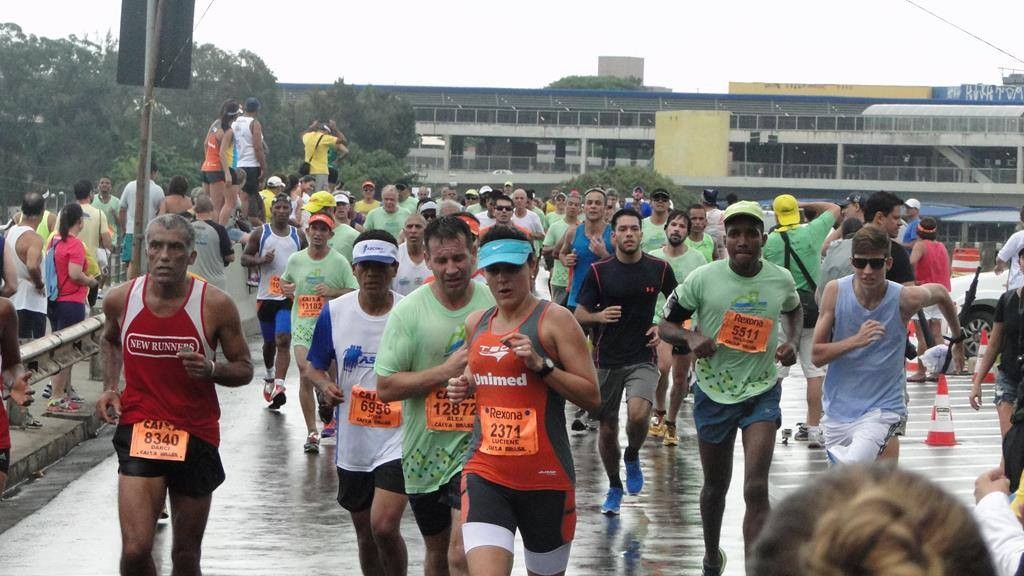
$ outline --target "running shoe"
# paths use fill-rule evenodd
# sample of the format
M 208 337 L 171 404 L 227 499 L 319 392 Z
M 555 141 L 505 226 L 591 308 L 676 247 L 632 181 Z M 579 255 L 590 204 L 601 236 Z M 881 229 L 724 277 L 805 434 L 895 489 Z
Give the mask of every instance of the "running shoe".
M 602 514 L 611 516 L 620 514 L 621 503 L 623 496 L 623 488 L 611 487 L 606 494 L 606 498 L 601 507 Z
M 305 442 L 304 447 L 304 452 L 306 453 L 315 454 L 319 452 L 319 447 L 320 437 L 318 433 L 314 431 L 309 433 Z
M 719 565 L 713 567 L 708 565 L 707 563 L 703 563 L 702 576 L 721 576 L 724 572 L 727 561 L 725 552 L 720 547 L 719 551 L 720 561 Z
M 332 420 L 325 425 L 321 432 L 321 437 L 322 439 L 335 437 L 336 429 L 336 422 L 332 417 Z
M 276 409 L 285 403 L 286 399 L 284 397 L 286 389 L 283 379 L 275 379 L 273 382 L 265 383 L 264 388 L 264 399 L 268 402 L 270 402 L 270 409 Z
M 797 423 L 796 427 L 797 430 L 793 437 L 793 440 L 801 442 L 808 441 L 808 427 L 803 423 Z
M 49 400 L 52 396 L 52 382 L 48 382 L 41 393 L 41 398 Z
M 260 277 L 258 273 L 252 273 L 248 275 L 246 283 L 250 287 L 259 287 Z
M 654 437 L 663 437 L 665 434 L 664 415 L 664 411 L 655 411 L 655 413 L 651 420 L 648 435 Z
M 807 436 L 808 448 L 815 449 L 820 449 L 824 447 L 824 442 L 823 433 L 820 427 L 815 426 L 807 428 Z
M 77 391 L 73 386 L 68 385 L 66 394 L 70 401 L 77 404 L 85 404 L 85 399 L 79 395 Z
M 639 459 L 631 461 L 625 460 L 626 476 L 626 487 L 628 494 L 633 495 L 639 494 L 643 487 L 644 479 Z
M 663 445 L 666 446 L 674 446 L 678 445 L 678 441 L 676 425 L 666 423 L 664 432 Z
M 81 409 L 81 405 L 70 401 L 67 397 L 57 399 L 51 399 L 48 403 L 46 410 L 46 414 L 52 415 L 71 414 L 78 414 Z

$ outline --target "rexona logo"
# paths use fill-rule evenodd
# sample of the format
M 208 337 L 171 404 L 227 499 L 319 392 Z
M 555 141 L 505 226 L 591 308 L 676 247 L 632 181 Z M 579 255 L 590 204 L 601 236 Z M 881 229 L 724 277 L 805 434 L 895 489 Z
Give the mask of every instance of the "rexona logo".
M 489 346 L 481 345 L 479 348 L 479 354 L 482 356 L 491 357 L 499 362 L 511 351 L 508 347 L 503 345 L 499 346 Z
M 194 351 L 200 351 L 199 340 L 193 336 L 182 337 L 150 335 L 134 333 L 128 335 L 126 346 L 129 353 L 138 356 L 157 358 L 175 358 L 180 350 Z
M 491 373 L 485 375 L 477 374 L 473 374 L 474 381 L 477 385 L 486 386 L 527 386 L 527 378 L 525 373 L 522 373 L 518 376 L 496 376 Z

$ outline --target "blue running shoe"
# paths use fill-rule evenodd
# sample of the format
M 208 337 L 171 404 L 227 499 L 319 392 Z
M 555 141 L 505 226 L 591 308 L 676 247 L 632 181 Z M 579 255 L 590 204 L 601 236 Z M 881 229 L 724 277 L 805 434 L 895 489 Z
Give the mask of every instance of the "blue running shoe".
M 626 476 L 626 480 L 625 485 L 629 495 L 638 495 L 643 487 L 644 481 L 639 459 L 633 461 L 625 460 Z
M 602 513 L 606 515 L 619 515 L 621 503 L 623 496 L 623 489 L 612 487 L 607 491 L 606 498 L 601 508 Z

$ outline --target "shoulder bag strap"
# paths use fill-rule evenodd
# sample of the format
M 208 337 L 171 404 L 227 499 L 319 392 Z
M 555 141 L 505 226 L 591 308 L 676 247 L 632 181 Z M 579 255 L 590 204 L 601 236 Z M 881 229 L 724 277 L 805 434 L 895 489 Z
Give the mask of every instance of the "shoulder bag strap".
M 797 254 L 792 248 L 787 233 L 783 232 L 779 233 L 783 240 L 786 252 L 786 267 L 788 270 L 789 264 L 789 260 L 790 254 L 796 262 L 807 283 L 810 287 L 811 291 L 815 291 L 817 288 L 816 284 L 810 276 L 807 270 Z
M 316 149 L 318 148 L 319 144 L 324 136 L 324 134 L 321 134 L 316 143 L 314 146 L 313 152 L 310 155 L 306 162 L 309 163 L 311 162 L 312 158 L 315 154 Z

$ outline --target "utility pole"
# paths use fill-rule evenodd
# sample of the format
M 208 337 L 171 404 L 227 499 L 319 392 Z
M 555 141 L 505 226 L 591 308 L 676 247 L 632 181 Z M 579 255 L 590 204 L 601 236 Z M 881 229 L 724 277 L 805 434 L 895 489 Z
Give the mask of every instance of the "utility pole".
M 147 0 L 147 13 L 144 78 L 144 95 L 140 131 L 140 147 L 134 213 L 131 267 L 129 271 L 129 278 L 133 278 L 141 274 L 142 268 L 141 260 L 146 222 L 146 207 L 149 201 L 149 190 L 151 159 L 151 129 L 155 87 L 155 75 L 158 59 L 158 51 L 160 28 L 159 24 L 162 20 L 163 0 Z

